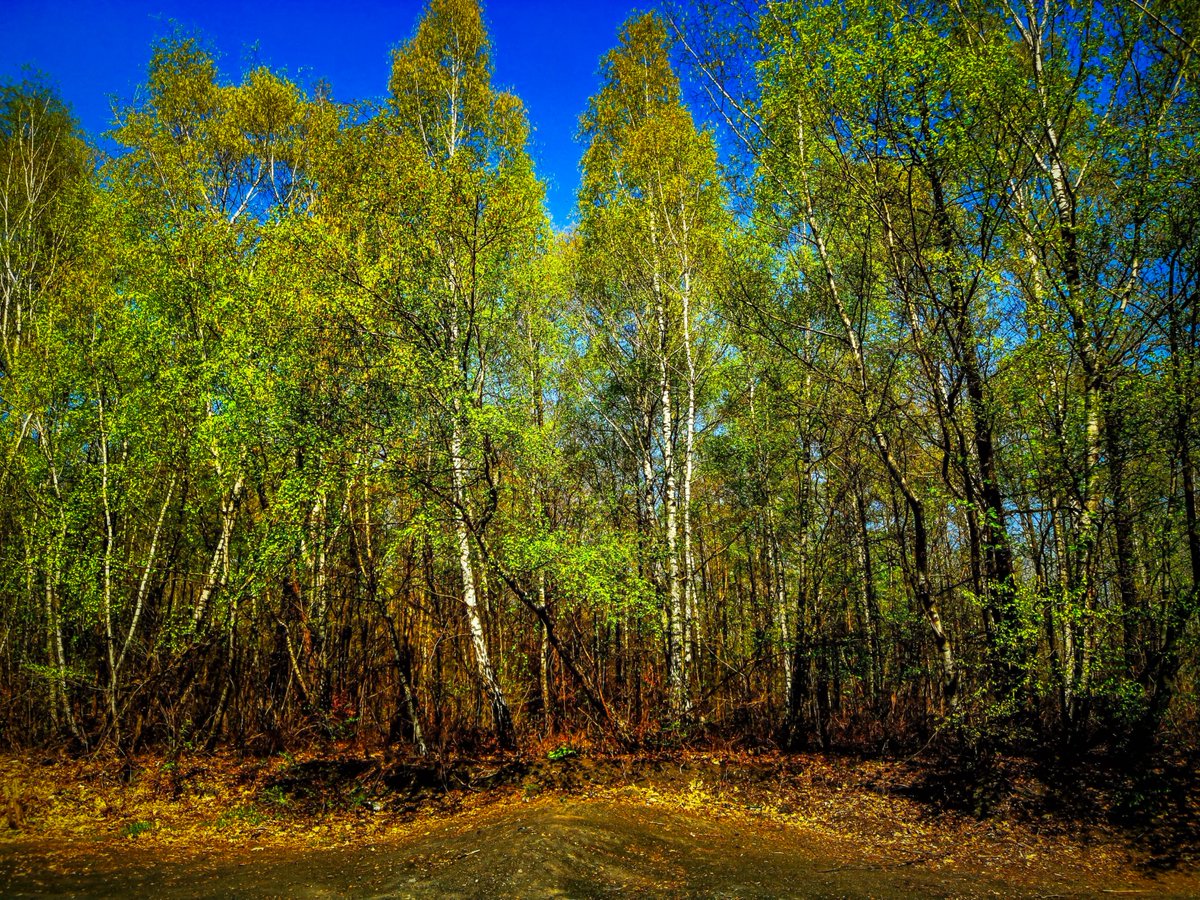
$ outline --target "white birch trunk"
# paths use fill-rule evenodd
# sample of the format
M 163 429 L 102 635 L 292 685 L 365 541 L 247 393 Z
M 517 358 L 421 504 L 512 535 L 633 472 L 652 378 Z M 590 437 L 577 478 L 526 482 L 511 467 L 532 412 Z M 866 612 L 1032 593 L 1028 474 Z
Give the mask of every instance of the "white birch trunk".
M 692 343 L 691 314 L 691 281 L 687 218 L 682 214 L 683 256 L 682 315 L 684 334 L 684 344 L 687 373 L 687 409 L 685 425 L 684 471 L 682 495 L 684 620 L 683 632 L 685 669 L 690 672 L 694 661 L 694 653 L 698 648 L 698 623 L 695 594 L 692 521 L 691 513 L 695 439 L 697 374 Z
M 668 352 L 669 338 L 666 303 L 658 267 L 657 236 L 652 219 L 651 238 L 655 248 L 655 263 L 653 273 L 653 287 L 658 333 L 658 359 L 659 363 L 663 466 L 665 480 L 664 495 L 664 507 L 666 550 L 666 570 L 669 618 L 668 649 L 668 682 L 672 708 L 678 712 L 687 707 L 686 692 L 687 676 L 683 651 L 684 638 L 682 598 L 680 589 L 678 531 L 678 502 L 674 466 L 674 421 Z
M 207 611 L 208 605 L 215 592 L 225 587 L 229 570 L 229 550 L 233 526 L 235 521 L 237 503 L 244 485 L 244 475 L 240 473 L 230 493 L 221 499 L 221 532 L 206 572 L 205 582 L 193 613 L 192 624 L 193 629 L 199 627 Z
M 463 593 L 463 598 L 478 675 L 491 704 L 495 727 L 503 744 L 511 739 L 511 715 L 490 659 L 483 622 L 480 612 L 470 545 L 470 537 L 466 515 L 466 498 L 461 430 L 457 414 L 460 403 L 455 401 L 455 419 L 451 433 L 450 448 L 453 497 L 458 510 L 454 523 Z

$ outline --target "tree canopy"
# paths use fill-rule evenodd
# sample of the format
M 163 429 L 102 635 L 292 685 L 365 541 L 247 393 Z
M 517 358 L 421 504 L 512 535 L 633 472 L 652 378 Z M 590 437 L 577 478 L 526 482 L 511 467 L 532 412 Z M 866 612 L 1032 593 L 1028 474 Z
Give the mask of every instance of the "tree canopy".
M 1200 550 L 1196 487 L 1200 338 L 1196 14 L 1188 3 L 788 2 L 670 6 L 630 18 L 599 65 L 597 90 L 580 119 L 581 181 L 574 229 L 553 233 L 521 100 L 495 85 L 486 20 L 477 0 L 431 0 L 411 35 L 395 48 L 384 102 L 342 105 L 266 67 L 229 79 L 199 36 L 176 31 L 157 42 L 139 99 L 115 110 L 110 154 L 93 147 L 51 88 L 36 80 L 0 86 L 0 731 L 11 745 L 66 742 L 78 748 L 233 744 L 267 752 L 316 737 L 403 745 L 419 753 L 586 731 L 621 744 L 729 738 L 787 746 L 916 746 L 937 734 L 973 750 L 1197 742 Z

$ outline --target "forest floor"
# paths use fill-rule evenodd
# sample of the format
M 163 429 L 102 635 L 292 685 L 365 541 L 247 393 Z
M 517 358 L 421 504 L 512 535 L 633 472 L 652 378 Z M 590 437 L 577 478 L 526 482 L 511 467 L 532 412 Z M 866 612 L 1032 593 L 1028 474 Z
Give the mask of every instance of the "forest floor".
M 426 763 L 344 750 L 253 759 L 224 754 L 109 760 L 72 760 L 31 754 L 0 759 L 0 872 L 0 896 L 607 896 L 612 894 L 710 896 L 1109 896 L 1116 894 L 1200 896 L 1200 848 L 1194 787 L 1173 783 L 1170 764 L 1131 771 L 1073 768 L 1068 771 L 1003 760 L 987 778 L 962 779 L 933 761 L 890 761 L 844 756 L 693 752 L 631 757 L 560 747 L 539 754 Z

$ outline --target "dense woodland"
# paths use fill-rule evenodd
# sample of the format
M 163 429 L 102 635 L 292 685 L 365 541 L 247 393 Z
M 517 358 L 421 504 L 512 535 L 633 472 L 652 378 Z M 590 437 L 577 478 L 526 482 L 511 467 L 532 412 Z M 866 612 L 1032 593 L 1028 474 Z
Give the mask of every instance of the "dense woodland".
M 347 105 L 267 69 L 222 75 L 200 36 L 175 32 L 154 46 L 144 88 L 116 112 L 106 153 L 81 134 L 63 103 L 36 78 L 0 90 L 0 743 L 129 749 L 233 746 L 264 752 L 337 738 L 420 753 L 529 744 L 556 734 L 638 746 L 710 740 L 881 750 L 941 739 L 978 750 L 1196 743 L 1200 553 L 1196 476 L 1200 414 L 1200 146 L 1200 12 L 1187 0 L 881 2 L 856 0 L 690 4 L 630 18 L 599 65 L 599 89 L 580 118 L 582 184 L 571 230 L 550 227 L 521 100 L 494 85 L 485 20 L 476 0 L 434 0 L 393 56 L 385 100 Z

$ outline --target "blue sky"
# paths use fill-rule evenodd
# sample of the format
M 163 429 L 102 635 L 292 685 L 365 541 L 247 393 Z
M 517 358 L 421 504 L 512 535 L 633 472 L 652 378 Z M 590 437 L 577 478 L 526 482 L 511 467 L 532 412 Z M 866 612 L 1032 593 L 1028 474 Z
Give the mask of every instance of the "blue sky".
M 376 98 L 386 93 L 390 50 L 411 34 L 423 8 L 423 0 L 298 0 L 294 3 L 271 0 L 0 0 L 0 79 L 20 77 L 22 65 L 34 66 L 56 86 L 90 135 L 100 135 L 111 123 L 112 98 L 128 103 L 144 78 L 153 38 L 170 31 L 172 21 L 200 30 L 219 54 L 219 66 L 224 77 L 236 80 L 246 68 L 260 64 L 283 70 L 304 85 L 325 78 L 338 100 Z M 579 117 L 596 88 L 599 57 L 615 43 L 617 30 L 636 5 L 630 0 L 484 0 L 485 15 L 491 31 L 497 85 L 513 90 L 525 102 L 533 127 L 533 151 L 540 175 L 547 181 L 550 210 L 557 227 L 569 225 L 578 181 L 578 164 L 582 149 L 575 141 Z

